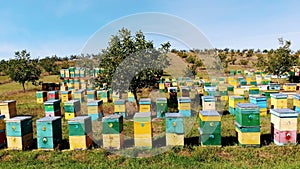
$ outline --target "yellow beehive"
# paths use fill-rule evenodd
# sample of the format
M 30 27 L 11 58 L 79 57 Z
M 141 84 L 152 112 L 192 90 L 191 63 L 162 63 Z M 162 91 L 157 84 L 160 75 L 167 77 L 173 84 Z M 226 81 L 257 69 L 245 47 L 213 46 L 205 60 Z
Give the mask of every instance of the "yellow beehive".
M 146 112 L 148 113 L 136 113 L 134 116 L 134 136 L 135 146 L 138 147 L 152 147 L 152 131 L 151 116 L 151 112 Z
M 159 88 L 160 90 L 164 90 L 165 88 L 165 87 L 164 83 L 159 83 Z
M 191 110 L 191 103 L 179 103 L 178 105 L 178 109 L 181 110 Z
M 228 101 L 228 96 L 220 96 L 220 100 L 223 101 Z
M 230 79 L 229 84 L 235 87 L 236 89 L 238 85 L 238 81 L 234 79 L 235 80 L 231 80 Z
M 267 108 L 260 108 L 260 116 L 267 116 Z
M 151 135 L 152 133 L 152 127 L 151 122 L 134 122 L 134 135 L 146 134 Z
M 287 95 L 281 94 L 271 94 L 271 107 L 273 106 L 274 109 L 287 108 Z
M 246 81 L 248 85 L 249 85 L 252 80 L 252 77 L 246 77 Z
M 116 105 L 115 103 L 114 108 L 114 112 L 125 112 L 126 111 L 125 104 L 121 105 Z M 149 112 L 149 111 L 148 110 L 148 112 Z
M 297 118 L 280 118 L 272 114 L 271 115 L 271 123 L 273 123 L 274 127 L 275 128 L 281 131 L 293 131 L 297 130 Z
M 5 115 L 5 119 L 9 119 L 16 116 L 17 112 L 16 105 L 16 101 L 14 100 L 8 100 L 6 101 L 0 101 L 0 114 Z
M 234 95 L 239 96 L 243 96 L 244 94 L 244 88 L 234 88 Z
M 139 102 L 139 112 L 150 112 L 151 110 L 151 99 L 149 98 L 141 98 Z
M 74 83 L 74 89 L 77 90 L 81 89 L 81 83 Z
M 10 150 L 24 150 L 30 148 L 33 144 L 33 133 L 29 133 L 21 137 L 9 136 L 7 136 L 7 148 Z
M 62 91 L 61 94 L 62 103 L 66 102 L 70 100 L 72 100 L 72 98 L 71 91 Z
M 287 83 L 283 85 L 283 90 L 286 91 L 296 91 L 297 87 L 297 84 L 295 83 Z
M 92 146 L 93 141 L 92 140 L 92 133 L 90 134 L 79 136 L 69 136 L 69 140 L 70 148 L 71 150 L 82 149 L 87 149 Z
M 245 145 L 260 145 L 260 132 L 242 132 L 236 128 L 236 132 L 238 133 L 238 140 L 240 144 Z
M 184 134 L 168 133 L 166 133 L 166 145 L 169 146 L 184 146 Z
M 300 107 L 300 100 L 294 98 L 293 101 L 293 106 L 295 106 Z
M 242 96 L 230 96 L 229 99 L 229 107 L 236 108 L 237 103 L 245 103 L 244 97 Z
M 124 136 L 123 131 L 119 134 L 105 134 L 101 135 L 103 136 L 103 146 L 104 148 L 115 149 L 121 149 L 123 146 L 124 140 Z

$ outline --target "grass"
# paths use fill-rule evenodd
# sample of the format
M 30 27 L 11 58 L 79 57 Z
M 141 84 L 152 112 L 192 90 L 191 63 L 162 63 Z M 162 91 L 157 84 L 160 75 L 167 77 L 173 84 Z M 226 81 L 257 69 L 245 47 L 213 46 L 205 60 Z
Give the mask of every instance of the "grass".
M 300 165 L 300 145 L 275 146 L 270 140 L 270 114 L 261 118 L 261 148 L 247 148 L 239 147 L 236 142 L 235 129 L 234 123 L 235 117 L 229 114 L 222 115 L 222 147 L 202 147 L 198 145 L 199 134 L 197 129 L 199 126 L 197 116 L 185 120 L 185 142 L 186 146 L 182 148 L 175 147 L 167 151 L 160 148 L 153 148 L 152 153 L 162 152 L 161 154 L 146 158 L 132 158 L 116 154 L 96 146 L 90 150 L 72 151 L 68 151 L 68 130 L 67 121 L 63 119 L 63 144 L 61 150 L 51 151 L 38 151 L 35 149 L 27 151 L 9 151 L 5 149 L 0 150 L 0 168 L 102 168 L 188 168 L 259 168 L 298 168 Z M 43 105 L 36 103 L 35 96 L 35 91 L 41 88 L 32 85 L 28 85 L 29 90 L 24 93 L 20 85 L 14 82 L 11 82 L 0 85 L 0 100 L 7 100 L 12 99 L 17 100 L 17 115 L 33 115 L 33 125 L 35 130 L 35 120 L 44 116 L 44 112 Z M 164 137 L 165 127 L 165 119 L 155 119 L 153 123 L 154 142 Z M 132 120 L 125 120 L 124 125 L 124 134 L 128 139 L 133 136 L 133 124 Z M 101 144 L 101 121 L 94 123 L 93 127 L 94 135 Z M 137 149 L 128 148 L 119 153 L 135 155 L 143 155 L 141 151 Z M 104 108 L 105 112 L 112 111 L 113 103 L 105 103 Z M 43 77 L 44 81 L 58 80 L 56 76 Z M 288 106 L 292 107 L 292 101 L 289 99 Z M 2 77 L 0 83 L 6 79 Z M 34 138 L 36 138 L 36 131 L 34 131 Z M 129 145 L 133 146 L 132 141 Z M 298 124 L 298 131 L 300 129 Z

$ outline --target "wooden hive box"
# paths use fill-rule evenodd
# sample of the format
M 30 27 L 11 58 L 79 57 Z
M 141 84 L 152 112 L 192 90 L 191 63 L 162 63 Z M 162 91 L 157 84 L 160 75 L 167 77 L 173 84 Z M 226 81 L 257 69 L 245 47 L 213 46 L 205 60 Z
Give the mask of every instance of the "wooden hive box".
M 45 115 L 48 116 L 61 116 L 60 100 L 49 100 L 45 102 L 44 103 Z
M 282 131 L 278 130 L 275 127 L 273 130 L 274 134 L 273 132 L 273 139 L 275 144 L 280 146 L 288 144 L 297 144 L 297 130 Z
M 282 109 L 270 109 L 271 117 L 272 128 L 274 128 L 280 131 L 293 131 L 297 130 L 297 126 L 298 118 L 297 120 L 298 114 L 296 111 L 286 108 Z M 271 133 L 273 133 L 272 131 Z
M 103 100 L 103 103 L 107 103 L 109 100 L 109 91 L 107 90 L 99 90 L 101 91 L 97 91 L 97 100 Z
M 139 112 L 150 112 L 151 110 L 151 99 L 149 98 L 141 98 L 139 102 Z
M 288 95 L 284 94 L 277 93 L 275 94 L 270 94 L 271 98 L 271 108 L 278 109 L 283 108 L 287 108 L 287 99 Z
M 165 87 L 164 83 L 159 83 L 159 90 L 163 91 L 165 88 Z
M 270 83 L 269 88 L 269 90 L 280 90 L 280 84 L 272 83 Z
M 215 104 L 215 97 L 213 96 L 202 96 L 202 110 L 214 110 L 216 109 Z
M 123 116 L 121 115 L 110 115 L 103 118 L 102 119 L 102 130 L 103 142 L 103 146 L 104 148 L 115 149 L 120 149 L 123 145 L 124 140 L 123 129 Z
M 249 90 L 249 95 L 259 95 L 260 93 L 260 91 L 258 87 L 250 87 Z
M 6 120 L 6 127 L 7 145 L 8 149 L 17 150 L 23 150 L 27 149 L 31 147 L 33 143 L 33 134 L 32 121 L 32 117 L 30 116 L 18 116 Z
M 123 147 L 124 141 L 124 136 L 123 131 L 119 134 L 105 134 L 101 135 L 103 136 L 103 147 L 107 149 L 121 149 Z
M 120 97 L 119 93 L 115 92 L 113 92 L 112 95 L 112 101 L 115 102 L 115 101 L 120 99 Z
M 45 91 L 37 91 L 36 93 L 36 97 L 37 103 L 45 103 L 43 102 L 47 101 L 47 92 Z
M 283 90 L 288 92 L 292 92 L 296 91 L 297 87 L 297 84 L 295 83 L 285 83 L 283 86 Z
M 62 139 L 62 132 L 61 117 L 43 117 L 45 118 L 41 118 L 36 121 L 37 137 L 37 145 L 38 149 L 53 149 L 57 147 L 61 143 Z
M 88 103 L 90 101 L 96 100 L 96 91 L 94 90 L 88 90 L 87 93 L 87 99 Z
M 179 113 L 186 117 L 190 117 L 191 115 L 191 99 L 188 97 L 179 97 L 178 100 L 178 105 Z
M 236 124 L 237 122 L 240 126 L 244 127 L 259 126 L 260 124 L 260 114 L 259 107 L 256 105 L 252 103 L 238 103 L 235 111 L 236 113 Z
M 190 88 L 187 86 L 180 86 L 180 90 L 182 98 L 183 97 L 190 97 L 189 90 L 190 92 Z
M 92 121 L 99 119 L 97 118 L 102 118 L 104 116 L 103 113 L 103 101 L 101 100 L 95 100 L 93 101 L 87 102 L 87 107 L 88 115 L 91 117 Z
M 217 133 L 221 134 L 221 116 L 217 111 L 213 110 L 208 110 L 206 111 L 200 111 L 199 114 L 199 119 L 200 117 L 199 124 L 200 128 L 204 134 Z
M 167 99 L 165 98 L 157 98 L 156 101 L 156 112 L 157 118 L 164 118 L 166 113 L 167 113 L 168 109 Z
M 0 101 L 0 114 L 5 115 L 5 119 L 8 119 L 16 116 L 17 115 L 16 102 L 15 100 L 8 100 L 4 101 Z
M 80 83 L 81 89 L 87 90 L 87 83 L 86 82 L 82 82 Z
M 183 120 L 184 116 L 178 113 L 166 113 L 166 133 L 173 133 L 180 134 L 184 134 L 184 124 Z
M 70 100 L 64 103 L 65 119 L 67 120 L 75 117 L 81 115 L 81 105 L 79 100 Z
M 200 134 L 199 141 L 202 146 L 221 146 L 221 134 L 219 133 L 213 133 L 207 134 L 203 133 L 202 129 L 200 128 L 198 128 L 199 134 Z
M 123 116 L 123 118 L 126 118 L 126 103 L 124 99 L 121 99 L 114 101 L 114 112 L 115 114 L 119 114 Z
M 259 106 L 260 114 L 260 116 L 266 116 L 267 114 L 267 97 L 265 96 L 250 96 L 250 103 L 257 104 L 255 105 Z
M 55 90 L 53 91 L 49 91 L 48 94 L 48 100 L 58 100 L 59 98 L 59 91 Z
M 135 147 L 141 147 L 148 148 L 152 148 L 152 127 L 151 118 L 151 114 L 150 112 L 147 112 L 143 113 L 135 113 L 134 118 L 134 139 Z
M 128 92 L 128 102 L 135 102 L 134 94 L 132 92 Z
M 237 96 L 244 96 L 244 88 L 234 88 L 234 95 Z
M 300 108 L 300 94 L 294 94 L 293 97 L 293 106 L 297 106 L 296 107 Z
M 86 73 L 84 69 L 80 69 L 80 77 L 82 78 L 86 76 Z
M 254 147 L 260 147 L 260 126 L 252 127 L 241 127 L 240 125 L 236 123 L 236 127 L 235 129 L 237 134 L 238 144 L 242 146 L 249 147 L 247 146 Z
M 245 101 L 243 96 L 229 96 L 229 107 L 236 108 L 236 105 L 239 103 L 244 103 Z
M 73 93 L 69 90 L 67 91 L 61 91 L 61 99 L 63 103 L 68 101 L 71 100 L 72 100 L 72 94 L 70 93 Z
M 79 100 L 81 104 L 82 103 L 84 102 L 84 100 L 85 90 L 83 89 L 81 89 L 74 92 L 74 100 Z

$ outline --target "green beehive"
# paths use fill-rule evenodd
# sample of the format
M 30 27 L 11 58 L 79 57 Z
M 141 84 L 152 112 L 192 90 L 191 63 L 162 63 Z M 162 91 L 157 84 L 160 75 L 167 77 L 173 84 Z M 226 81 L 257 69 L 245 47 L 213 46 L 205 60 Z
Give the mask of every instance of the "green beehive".
M 183 118 L 185 117 L 178 113 L 166 113 L 166 133 L 173 133 L 180 134 L 184 134 L 184 125 Z
M 167 100 L 166 98 L 157 98 L 156 101 L 156 108 L 157 118 L 164 118 L 166 113 L 167 113 L 168 109 Z
M 92 132 L 92 124 L 91 117 L 89 116 L 79 116 L 68 120 L 68 124 L 69 136 L 84 136 Z
M 217 133 L 221 134 L 221 116 L 217 111 L 213 110 L 203 110 L 205 111 L 200 111 L 199 116 L 200 116 L 199 120 L 200 128 L 204 134 L 208 134 L 212 133 L 219 134 Z
M 110 116 L 103 117 L 102 120 L 102 134 L 120 134 L 123 130 L 123 116 L 121 115 L 108 115 Z
M 96 91 L 94 90 L 88 90 L 87 93 L 87 101 L 91 101 L 96 100 Z
M 105 90 L 99 90 L 101 91 L 97 91 L 97 100 L 103 100 L 104 103 L 108 102 L 109 98 L 109 91 Z
M 44 103 L 45 112 L 47 113 L 53 113 L 61 111 L 60 104 L 60 100 L 50 100 L 45 102 Z
M 214 133 L 206 134 L 200 129 L 202 128 L 198 128 L 199 134 L 200 134 L 199 141 L 200 142 L 202 146 L 221 146 L 221 134 L 219 133 Z
M 61 117 L 43 117 L 45 118 L 41 118 L 36 121 L 37 137 L 37 145 L 39 149 L 53 149 L 58 146 L 58 145 L 62 140 L 62 132 Z
M 32 121 L 32 117 L 30 116 L 16 116 L 18 117 L 9 118 L 11 119 L 6 119 L 6 136 L 11 136 L 18 137 L 25 136 L 25 135 L 33 132 Z
M 228 86 L 227 89 L 228 91 L 233 92 L 234 90 L 234 86 Z
M 236 107 L 236 121 L 239 125 L 243 127 L 258 126 L 260 125 L 260 111 L 258 106 L 252 103 L 238 103 Z
M 257 82 L 255 81 L 250 81 L 250 85 L 257 86 Z
M 81 105 L 79 100 L 70 100 L 64 103 L 64 111 L 69 113 L 73 113 L 80 112 L 81 110 Z

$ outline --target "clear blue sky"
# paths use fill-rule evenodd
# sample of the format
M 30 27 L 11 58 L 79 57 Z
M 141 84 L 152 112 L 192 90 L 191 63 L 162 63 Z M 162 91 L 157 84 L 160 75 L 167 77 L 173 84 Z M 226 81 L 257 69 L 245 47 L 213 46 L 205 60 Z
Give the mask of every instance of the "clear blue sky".
M 292 41 L 292 49 L 296 50 L 300 49 L 300 1 L 294 0 L 253 0 L 249 1 L 235 0 L 204 1 L 198 0 L 126 0 L 109 0 L 105 1 L 97 0 L 90 1 L 84 0 L 66 0 L 62 1 L 42 0 L 19 0 L 15 1 L 2 1 L 0 7 L 0 59 L 9 58 L 13 57 L 15 51 L 26 49 L 31 52 L 32 57 L 39 57 L 50 56 L 55 54 L 59 56 L 68 56 L 72 54 L 79 54 L 83 46 L 90 36 L 100 28 L 114 20 L 127 15 L 143 12 L 161 12 L 174 15 L 182 18 L 193 24 L 202 31 L 216 48 L 224 48 L 226 47 L 238 49 L 251 48 L 269 49 L 278 47 L 278 43 L 277 38 L 281 37 Z

